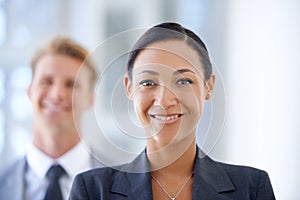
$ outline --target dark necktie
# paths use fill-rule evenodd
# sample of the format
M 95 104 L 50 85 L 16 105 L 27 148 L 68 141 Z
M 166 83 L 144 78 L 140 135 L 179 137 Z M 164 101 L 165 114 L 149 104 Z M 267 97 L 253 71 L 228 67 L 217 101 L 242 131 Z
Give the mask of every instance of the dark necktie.
M 63 200 L 61 190 L 59 184 L 59 178 L 66 173 L 64 169 L 59 165 L 54 165 L 50 167 L 46 175 L 49 181 L 49 186 L 48 186 L 44 200 Z

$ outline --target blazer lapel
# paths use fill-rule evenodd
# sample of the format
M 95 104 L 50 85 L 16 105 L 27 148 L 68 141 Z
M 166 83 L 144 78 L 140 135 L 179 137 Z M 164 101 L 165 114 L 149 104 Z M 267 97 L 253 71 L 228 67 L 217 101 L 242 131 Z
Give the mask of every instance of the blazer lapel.
M 134 200 L 139 199 L 148 200 L 152 200 L 152 188 L 151 184 L 150 175 L 149 173 L 119 173 L 115 180 L 113 184 L 110 192 L 111 192 L 112 199 L 130 199 Z
M 227 192 L 235 190 L 235 189 L 232 183 L 224 169 L 216 162 L 212 160 L 207 156 L 198 148 L 197 152 L 197 156 L 195 161 L 194 174 L 193 197 L 193 199 L 209 200 L 213 199 L 224 200 L 229 200 L 230 198 L 224 196 L 221 192 Z
M 117 174 L 110 191 L 113 197 L 112 199 L 128 199 L 137 200 L 135 199 L 151 200 L 153 199 L 152 194 L 151 176 L 149 170 L 149 163 L 146 154 L 142 153 L 131 163 L 121 168 Z
M 212 160 L 207 156 L 198 148 L 197 151 L 197 156 L 195 161 L 194 172 L 194 179 L 192 199 L 199 200 L 199 199 L 204 200 L 218 199 L 219 200 L 229 200 L 231 199 L 221 194 L 224 192 L 234 191 L 235 189 L 232 183 L 224 169 L 216 162 Z M 125 166 L 120 169 L 115 178 L 110 191 L 112 199 L 128 199 L 137 200 L 135 199 L 152 200 L 153 198 L 152 193 L 151 176 L 149 170 L 149 163 L 146 155 L 147 154 L 143 153 L 130 164 Z

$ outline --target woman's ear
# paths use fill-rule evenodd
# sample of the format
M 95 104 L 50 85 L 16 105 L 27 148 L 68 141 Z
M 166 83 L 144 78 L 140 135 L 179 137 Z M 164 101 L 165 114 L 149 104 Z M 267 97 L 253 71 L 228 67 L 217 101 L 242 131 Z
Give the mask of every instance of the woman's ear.
M 27 93 L 28 98 L 31 100 L 31 91 L 32 85 L 30 82 L 30 85 L 28 87 L 26 91 Z
M 94 105 L 95 99 L 94 93 L 92 92 L 91 91 L 90 98 L 89 99 L 87 108 L 89 109 L 90 108 Z
M 215 82 L 215 76 L 216 75 L 212 74 L 209 79 L 206 83 L 206 94 L 205 99 L 208 100 L 210 99 L 214 88 Z
M 127 97 L 128 97 L 128 99 L 132 100 L 132 82 L 128 76 L 127 74 L 124 78 L 124 85 Z

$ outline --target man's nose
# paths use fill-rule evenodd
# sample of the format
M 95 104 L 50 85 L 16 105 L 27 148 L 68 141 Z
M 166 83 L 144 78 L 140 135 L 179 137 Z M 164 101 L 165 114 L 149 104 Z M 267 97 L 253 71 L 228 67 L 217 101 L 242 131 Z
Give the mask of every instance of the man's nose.
M 67 88 L 62 84 L 54 84 L 51 88 L 50 95 L 52 99 L 58 101 L 64 99 L 68 94 Z

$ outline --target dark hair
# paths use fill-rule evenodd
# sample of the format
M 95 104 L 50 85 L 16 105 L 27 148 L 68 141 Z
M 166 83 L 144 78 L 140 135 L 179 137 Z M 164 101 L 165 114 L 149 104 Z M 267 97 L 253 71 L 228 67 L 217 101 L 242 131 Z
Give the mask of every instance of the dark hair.
M 134 63 L 137 57 L 140 53 L 144 49 L 151 44 L 162 41 L 170 40 L 175 39 L 173 40 L 178 40 L 185 41 L 189 45 L 194 48 L 199 55 L 201 63 L 204 65 L 205 80 L 209 79 L 212 73 L 212 65 L 208 53 L 207 49 L 204 43 L 195 33 L 190 30 L 183 27 L 179 24 L 171 22 L 162 23 L 152 27 L 145 32 L 138 40 L 133 47 L 129 55 L 129 58 L 127 64 L 127 72 L 130 79 L 132 79 L 132 72 Z

